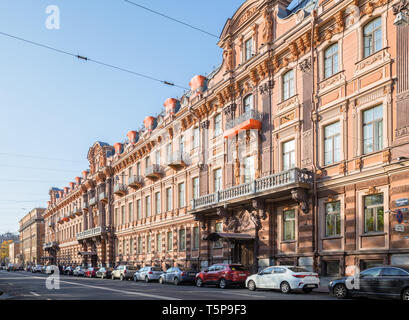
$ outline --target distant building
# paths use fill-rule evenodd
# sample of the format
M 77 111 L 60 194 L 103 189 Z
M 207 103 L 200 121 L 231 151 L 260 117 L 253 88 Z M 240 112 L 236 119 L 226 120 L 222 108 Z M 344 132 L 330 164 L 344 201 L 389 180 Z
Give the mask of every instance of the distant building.
M 14 264 L 21 263 L 20 244 L 20 242 L 19 241 L 15 241 L 9 244 L 9 262 Z
M 20 235 L 20 245 L 22 257 L 22 263 L 40 263 L 43 253 L 44 233 L 45 235 L 44 220 L 42 215 L 45 211 L 45 208 L 36 208 L 31 210 L 27 215 L 20 220 L 20 227 L 19 231 Z
M 4 242 L 5 241 L 9 240 L 16 241 L 19 239 L 19 235 L 17 234 L 12 233 L 8 232 L 7 233 L 1 234 L 0 235 L 0 244 Z

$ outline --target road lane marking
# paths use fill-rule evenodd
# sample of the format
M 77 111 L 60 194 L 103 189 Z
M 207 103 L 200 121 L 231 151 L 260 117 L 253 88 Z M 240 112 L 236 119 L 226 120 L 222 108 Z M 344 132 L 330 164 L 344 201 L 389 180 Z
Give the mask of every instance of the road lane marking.
M 34 292 L 29 292 L 33 295 L 39 297 L 40 295 Z

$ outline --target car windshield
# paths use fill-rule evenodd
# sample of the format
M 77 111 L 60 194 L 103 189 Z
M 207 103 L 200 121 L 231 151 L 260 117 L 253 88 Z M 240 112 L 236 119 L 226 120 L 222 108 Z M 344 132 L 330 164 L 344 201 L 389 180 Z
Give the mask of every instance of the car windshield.
M 232 271 L 246 271 L 245 267 L 240 265 L 231 265 L 230 268 Z
M 289 267 L 288 269 L 292 271 L 297 273 L 300 272 L 300 273 L 303 272 L 301 273 L 307 272 L 311 272 L 306 269 L 301 267 Z
M 152 267 L 152 271 L 162 271 L 162 269 L 158 267 Z

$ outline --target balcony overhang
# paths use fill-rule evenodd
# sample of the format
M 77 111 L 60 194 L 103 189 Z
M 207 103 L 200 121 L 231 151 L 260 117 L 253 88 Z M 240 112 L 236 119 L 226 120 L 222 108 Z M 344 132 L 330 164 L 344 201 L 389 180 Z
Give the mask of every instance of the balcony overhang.
M 114 187 L 114 194 L 120 196 L 124 196 L 126 193 L 127 192 L 126 187 L 125 185 L 117 185 L 115 186 Z
M 214 241 L 220 240 L 221 239 L 227 241 L 250 241 L 255 239 L 255 236 L 249 234 L 235 233 L 210 233 L 210 234 L 203 238 L 203 240 Z
M 136 190 L 141 188 L 142 186 L 143 188 L 143 178 L 139 176 L 134 176 L 136 177 L 131 177 L 128 182 L 128 186 Z
M 249 119 L 232 128 L 224 132 L 223 137 L 226 139 L 236 135 L 241 131 L 250 130 L 256 130 L 260 131 L 262 127 L 262 125 L 261 121 L 254 119 Z
M 108 203 L 108 197 L 105 192 L 101 193 L 99 195 L 99 201 L 103 202 L 104 203 Z
M 280 199 L 291 196 L 293 196 L 293 190 L 307 190 L 312 188 L 312 173 L 308 171 L 296 168 L 265 177 L 243 184 L 200 197 L 192 200 L 190 213 L 199 216 L 210 213 L 216 214 L 214 208 L 222 206 L 233 208 L 241 206 L 256 198 L 261 200 L 266 199 Z
M 147 178 L 154 181 L 160 179 L 162 175 L 162 170 L 158 167 L 160 166 L 153 166 L 149 168 L 145 171 L 145 174 L 146 178 Z
M 92 238 L 101 236 L 109 232 L 109 228 L 107 227 L 97 227 L 92 229 L 91 229 L 78 233 L 76 237 L 78 242 L 79 241 L 88 239 L 92 239 Z

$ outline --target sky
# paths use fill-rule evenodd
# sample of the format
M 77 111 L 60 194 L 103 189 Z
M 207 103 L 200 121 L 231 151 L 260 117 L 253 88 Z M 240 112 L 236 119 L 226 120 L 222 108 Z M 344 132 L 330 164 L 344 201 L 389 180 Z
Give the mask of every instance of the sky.
M 49 198 L 48 191 L 53 186 L 62 188 L 88 168 L 87 153 L 96 140 L 112 144 L 125 141 L 127 131 L 139 129 L 145 116 L 159 114 L 166 98 L 183 96 L 183 89 L 169 86 L 31 45 L 0 34 L 0 233 L 18 231 L 20 219 L 34 207 L 46 207 Z M 158 78 L 186 87 L 193 76 L 208 74 L 222 62 L 222 51 L 217 45 L 217 38 L 191 29 L 139 8 L 121 0 L 0 0 L 0 31 L 76 54 Z M 131 0 L 134 2 L 196 26 L 213 34 L 220 35 L 226 20 L 231 17 L 244 0 L 171 1 L 167 0 Z M 51 30 L 46 27 L 47 14 L 45 9 L 50 5 L 58 6 L 60 15 L 60 30 Z

